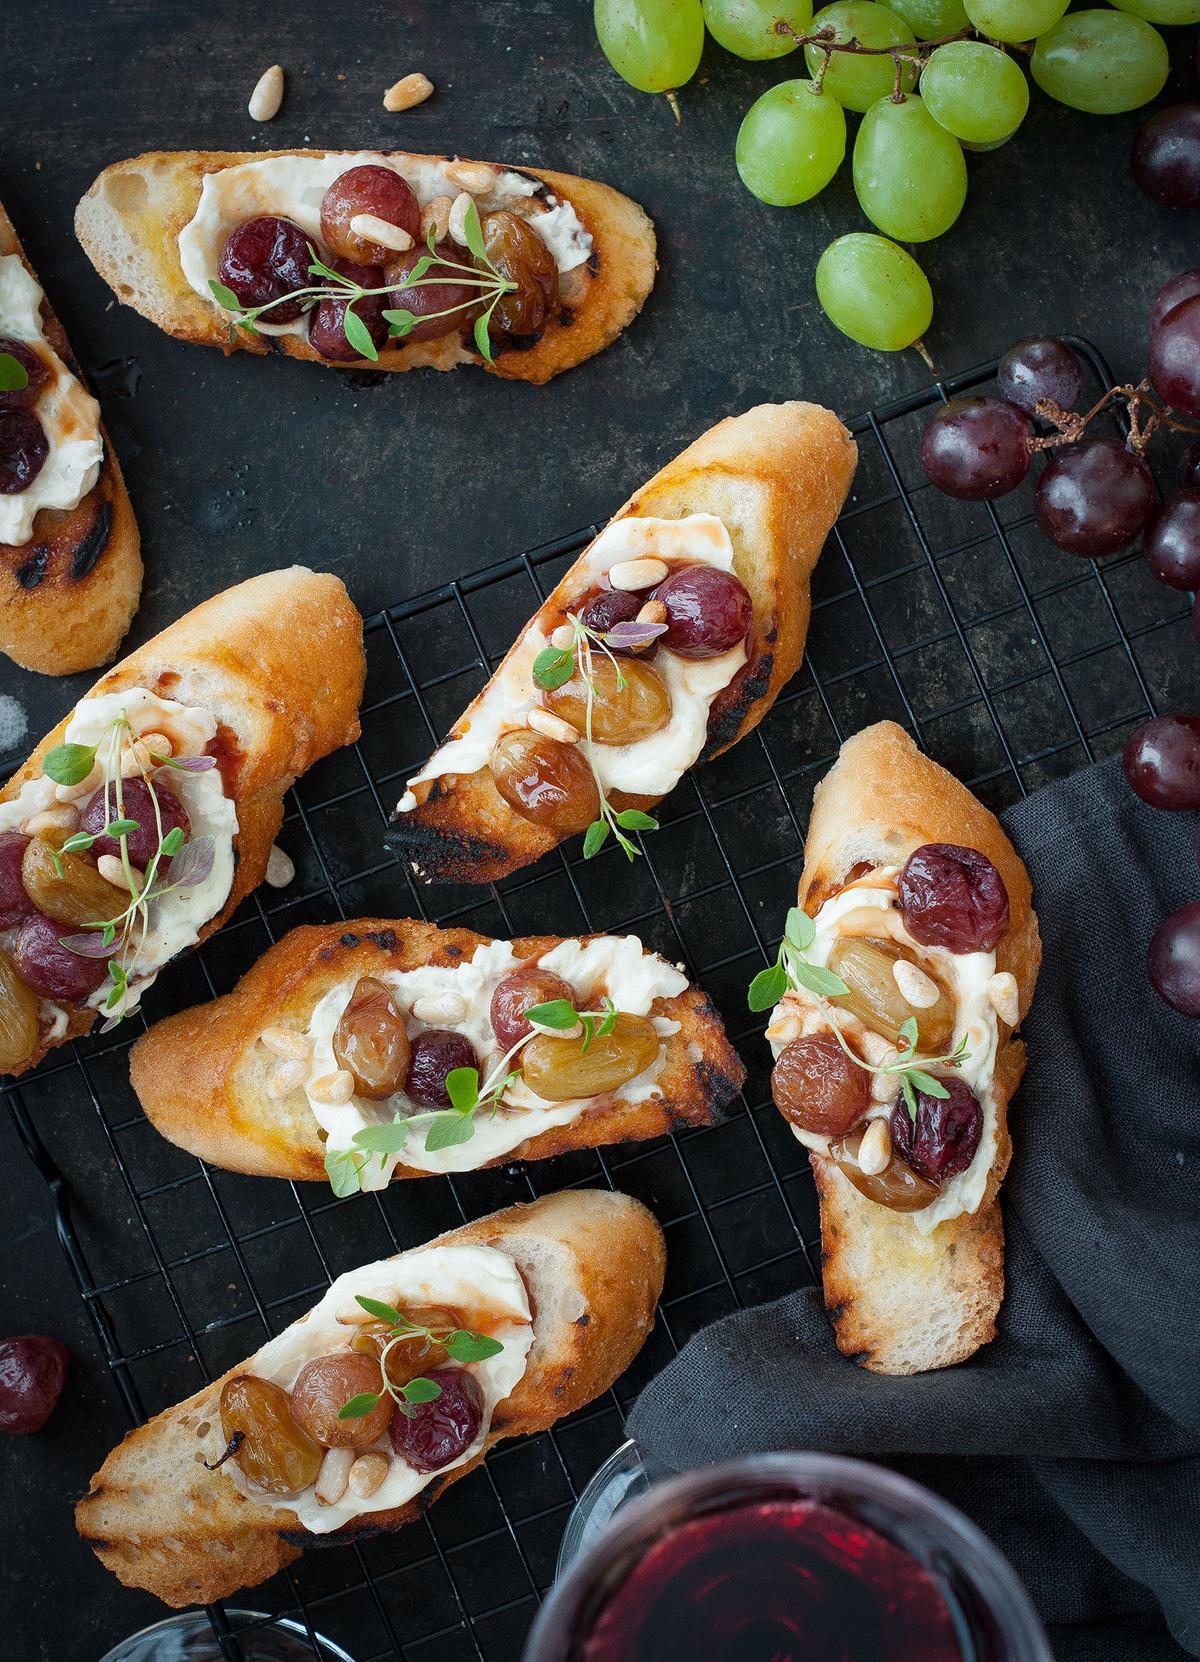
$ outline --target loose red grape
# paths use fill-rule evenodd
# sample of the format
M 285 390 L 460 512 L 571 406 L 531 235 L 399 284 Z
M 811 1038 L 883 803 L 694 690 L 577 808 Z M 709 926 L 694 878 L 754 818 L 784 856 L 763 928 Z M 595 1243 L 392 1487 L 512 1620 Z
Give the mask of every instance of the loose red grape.
M 345 331 L 346 301 L 325 297 L 309 313 L 309 342 L 328 361 L 356 361 L 364 356 L 347 338 Z M 385 294 L 364 296 L 354 304 L 354 314 L 362 320 L 377 351 L 383 346 L 388 336 L 388 324 L 381 314 L 388 300 Z M 384 281 L 382 269 L 375 266 L 361 265 L 340 257 L 334 257 L 328 262 L 333 269 L 364 289 L 380 288 Z
M 1061 341 L 1053 337 L 1030 337 L 1017 342 L 1007 352 L 1000 363 L 997 379 L 1001 392 L 1007 400 L 1032 418 L 1038 415 L 1037 404 L 1039 400 L 1051 400 L 1066 412 L 1074 410 L 1082 391 L 1082 369 L 1076 354 Z
M 69 1349 L 56 1339 L 42 1335 L 23 1335 L 0 1340 L 0 1431 L 15 1435 L 26 1435 L 40 1430 L 56 1406 L 63 1390 L 71 1358 Z
M 371 266 L 384 266 L 395 252 L 350 230 L 350 222 L 356 215 L 370 215 L 404 231 L 416 242 L 419 236 L 421 212 L 419 202 L 408 182 L 392 169 L 378 164 L 367 164 L 348 169 L 329 186 L 322 201 L 320 213 L 321 234 L 331 252 L 345 260 Z
M 1115 438 L 1086 439 L 1057 451 L 1040 478 L 1035 495 L 1035 513 L 1042 531 L 1062 550 L 1083 557 L 1098 557 L 1116 552 L 1133 541 L 1149 519 L 1155 504 L 1155 486 L 1147 465 Z
M 1200 715 L 1168 715 L 1155 717 L 1141 724 L 1130 736 L 1124 749 L 1123 764 L 1127 779 L 1137 795 L 1151 806 L 1167 810 L 1186 810 L 1200 808 Z
M 1200 902 L 1193 902 L 1168 917 L 1153 934 L 1148 948 L 1147 969 L 1151 984 L 1162 1000 L 1185 1016 L 1200 1017 Z
M 445 1108 L 451 1106 L 445 1079 L 456 1068 L 478 1068 L 478 1059 L 471 1041 L 463 1034 L 451 1030 L 427 1029 L 412 1037 L 408 1075 L 404 1090 L 412 1101 L 424 1107 Z
M 242 223 L 227 237 L 218 261 L 218 279 L 234 293 L 243 309 L 255 308 L 311 285 L 309 239 L 294 222 L 277 216 L 258 216 Z M 262 320 L 269 324 L 283 324 L 301 317 L 304 302 L 290 299 L 272 307 Z
M 1152 304 L 1150 316 L 1151 330 L 1157 329 L 1169 313 L 1185 302 L 1200 295 L 1200 268 L 1193 268 L 1172 277 L 1164 283 L 1157 293 Z
M 1148 376 L 1154 389 L 1169 406 L 1189 416 L 1200 416 L 1200 295 L 1175 306 L 1154 329 L 1150 339 L 1147 361 Z
M 1009 926 L 1010 910 L 1006 887 L 1000 873 L 984 855 L 974 849 L 948 844 L 928 843 L 917 848 L 907 859 L 898 879 L 898 894 L 904 924 L 913 939 L 924 945 L 941 947 L 955 954 L 994 950 Z
M 1173 105 L 1154 113 L 1143 122 L 1134 139 L 1130 159 L 1132 175 L 1140 189 L 1154 200 L 1176 208 L 1200 207 L 1200 103 L 1191 102 Z
M 19 390 L 0 390 L 0 408 L 32 408 L 48 378 L 48 369 L 45 361 L 29 344 L 0 336 L 0 353 L 14 357 L 24 369 L 28 378 L 26 387 Z
M 20 408 L 0 408 L 0 494 L 15 495 L 27 489 L 40 473 L 49 453 L 49 444 L 41 422 L 31 410 Z
M 675 569 L 655 590 L 653 596 L 666 607 L 667 633 L 659 638 L 661 645 L 685 658 L 704 659 L 726 652 L 745 640 L 753 624 L 753 605 L 748 591 L 735 575 L 710 565 L 698 564 Z
M 466 1453 L 478 1438 L 484 1411 L 483 1391 L 473 1375 L 462 1369 L 447 1368 L 435 1370 L 425 1376 L 440 1386 L 440 1395 L 431 1401 L 397 1406 L 391 1421 L 390 1438 L 394 1451 L 418 1472 L 431 1472 L 440 1470 Z
M 988 500 L 1007 494 L 1019 485 L 1028 471 L 1031 459 L 1029 444 L 1034 429 L 1025 414 L 1005 399 L 986 397 L 952 399 L 928 421 L 922 438 L 921 457 L 923 468 L 931 483 L 945 494 L 961 500 Z
M 939 1081 L 950 1094 L 942 1098 L 916 1090 L 917 1115 L 915 1124 L 902 1095 L 891 1111 L 890 1128 L 893 1151 L 913 1170 L 930 1181 L 941 1182 L 968 1169 L 979 1146 L 983 1124 L 982 1110 L 975 1096 L 961 1079 L 945 1076 Z
M 1176 494 L 1156 510 L 1143 538 L 1143 554 L 1151 573 L 1162 582 L 1177 590 L 1192 591 L 1200 587 L 1200 488 L 1191 488 Z
M 419 286 L 401 287 L 403 281 L 429 250 L 421 245 L 405 253 L 392 257 L 384 272 L 384 280 L 393 285 L 392 292 L 386 297 L 389 309 L 406 310 L 420 319 L 400 340 L 416 341 L 434 339 L 465 330 L 473 321 L 478 312 L 479 289 L 463 282 L 461 272 L 450 269 L 444 262 L 462 265 L 469 263 L 469 255 L 454 242 L 444 241 L 436 245 L 437 260 L 418 281 Z
M 120 846 L 118 838 L 99 835 L 105 826 L 120 817 L 137 822 L 137 828 L 126 833 L 126 842 L 131 864 L 144 871 L 159 846 L 158 829 L 149 787 L 142 779 L 134 777 L 122 781 L 121 809 L 118 813 L 114 786 L 101 787 L 89 797 L 81 813 L 80 830 L 97 837 L 90 850 L 97 859 L 103 854 L 120 855 Z M 182 828 L 186 838 L 190 833 L 189 816 L 178 796 L 156 778 L 154 784 L 163 840 L 173 829 Z M 163 857 L 157 869 L 158 875 L 164 875 L 169 869 L 170 857 Z
M 80 956 L 60 944 L 61 939 L 74 931 L 40 913 L 35 913 L 20 926 L 13 951 L 13 961 L 19 976 L 32 991 L 45 998 L 70 1003 L 82 1003 L 101 985 L 107 973 L 106 959 Z
M 0 834 L 0 930 L 15 927 L 35 912 L 36 908 L 26 892 L 22 880 L 21 870 L 25 849 L 31 838 L 16 831 Z

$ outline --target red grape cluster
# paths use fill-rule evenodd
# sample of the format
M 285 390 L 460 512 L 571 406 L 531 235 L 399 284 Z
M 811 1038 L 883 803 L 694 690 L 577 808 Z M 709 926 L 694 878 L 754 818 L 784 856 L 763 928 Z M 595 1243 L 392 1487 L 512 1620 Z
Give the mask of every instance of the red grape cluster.
M 1123 759 L 1127 780 L 1140 798 L 1154 808 L 1171 811 L 1200 810 L 1200 715 L 1168 715 L 1151 718 L 1137 728 L 1126 743 Z M 1150 940 L 1147 965 L 1150 982 L 1166 1003 L 1186 1016 L 1200 1017 L 1200 900 L 1181 908 L 1161 923 Z

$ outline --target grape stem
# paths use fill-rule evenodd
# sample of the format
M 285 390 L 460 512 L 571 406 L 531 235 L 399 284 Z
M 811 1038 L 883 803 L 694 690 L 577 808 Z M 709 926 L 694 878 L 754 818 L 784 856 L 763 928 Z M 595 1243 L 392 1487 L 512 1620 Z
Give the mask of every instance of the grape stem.
M 907 100 L 903 84 L 906 67 L 911 68 L 919 75 L 935 49 L 945 44 L 964 39 L 984 39 L 977 30 L 968 27 L 947 36 L 913 45 L 866 46 L 854 36 L 844 41 L 838 39 L 835 25 L 827 25 L 814 34 L 801 34 L 783 18 L 775 23 L 775 33 L 791 37 L 800 47 L 813 46 L 823 54 L 821 64 L 812 77 L 812 93 L 820 93 L 834 53 L 841 52 L 859 55 L 892 57 L 894 68 L 894 84 L 890 98 L 893 103 L 901 104 Z
M 1115 400 L 1125 400 L 1128 409 L 1129 431 L 1128 444 L 1134 453 L 1141 456 L 1157 427 L 1164 426 L 1174 431 L 1191 434 L 1200 433 L 1200 426 L 1182 421 L 1171 408 L 1162 404 L 1152 395 L 1149 382 L 1144 379 L 1136 385 L 1122 384 L 1108 389 L 1088 411 L 1081 413 L 1065 411 L 1052 399 L 1037 400 L 1037 413 L 1053 424 L 1057 430 L 1054 434 L 1033 436 L 1027 442 L 1032 453 L 1078 442 L 1089 424 Z M 1143 427 L 1142 422 L 1143 406 L 1150 412 Z

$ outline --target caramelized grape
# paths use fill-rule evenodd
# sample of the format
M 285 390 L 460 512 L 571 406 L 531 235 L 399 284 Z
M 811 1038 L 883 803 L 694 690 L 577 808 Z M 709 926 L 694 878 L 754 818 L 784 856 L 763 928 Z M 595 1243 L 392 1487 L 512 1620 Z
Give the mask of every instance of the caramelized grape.
M 119 817 L 137 822 L 136 829 L 126 833 L 126 842 L 131 863 L 144 871 L 160 844 L 150 786 L 143 779 L 135 777 L 122 781 L 120 810 L 116 801 L 115 784 L 100 788 L 86 801 L 81 814 L 80 830 L 97 837 L 90 850 L 97 859 L 103 854 L 120 855 L 120 846 L 118 838 L 99 835 L 107 825 Z M 181 828 L 187 838 L 190 834 L 190 820 L 179 796 L 156 778 L 153 787 L 164 839 L 172 829 Z M 165 856 L 159 863 L 156 873 L 161 877 L 169 870 L 170 858 Z
M 420 319 L 406 334 L 395 342 L 429 340 L 460 332 L 470 326 L 479 312 L 477 301 L 481 290 L 462 281 L 462 272 L 451 269 L 443 261 L 462 266 L 470 263 L 467 252 L 451 241 L 436 244 L 435 254 L 439 257 L 419 281 L 420 286 L 404 287 L 404 281 L 416 265 L 429 251 L 423 245 L 393 257 L 384 272 L 384 280 L 392 285 L 392 291 L 386 298 L 389 308 L 406 310 Z
M 415 1331 L 396 1338 L 387 1353 L 386 1366 L 389 1381 L 396 1389 L 446 1363 L 449 1356 L 446 1347 L 425 1333 Z M 416 1306 L 402 1311 L 415 1326 L 440 1332 L 455 1331 L 463 1325 L 458 1312 L 446 1308 Z M 385 1323 L 367 1323 L 356 1331 L 351 1347 L 356 1351 L 379 1358 L 385 1346 L 394 1339 L 392 1331 Z
M 0 1072 L 12 1070 L 22 1065 L 36 1049 L 39 1035 L 37 997 L 21 979 L 9 954 L 0 948 Z
M 840 1170 L 856 1189 L 867 1198 L 889 1209 L 904 1212 L 923 1210 L 939 1197 L 939 1186 L 920 1176 L 901 1160 L 893 1157 L 883 1172 L 871 1176 L 863 1172 L 858 1163 L 858 1152 L 863 1133 L 854 1132 L 831 1143 L 829 1152 Z
M 621 590 L 601 589 L 587 601 L 578 615 L 582 624 L 588 629 L 600 634 L 605 634 L 620 622 L 631 621 L 635 618 L 645 602 L 644 596 Z
M 653 666 L 636 660 L 625 660 L 619 666 L 594 649 L 590 676 L 594 689 L 590 734 L 597 744 L 622 745 L 635 743 L 668 726 L 672 711 L 671 691 Z M 583 733 L 586 727 L 587 688 L 579 670 L 562 686 L 543 695 L 545 706 Z
M 21 925 L 16 941 L 13 958 L 18 976 L 39 996 L 69 1003 L 81 1003 L 101 985 L 107 973 L 105 960 L 80 956 L 59 944 L 65 927 L 40 913 L 35 913 Z
M 251 1375 L 236 1375 L 225 1382 L 220 1397 L 220 1424 L 228 1446 L 240 1432 L 241 1440 L 233 1457 L 247 1481 L 272 1494 L 293 1494 L 310 1486 L 317 1479 L 324 1455 L 320 1446 L 300 1427 L 293 1416 L 288 1392 L 274 1382 Z
M 347 301 L 324 297 L 309 314 L 309 343 L 325 360 L 339 362 L 357 361 L 365 356 L 348 340 L 345 329 Z M 381 315 L 388 299 L 385 294 L 368 294 L 354 304 L 354 314 L 362 321 L 377 352 L 388 339 L 388 321 Z M 330 260 L 330 267 L 364 289 L 380 288 L 384 280 L 381 267 L 358 264 L 341 257 Z
M 56 1406 L 64 1387 L 71 1356 L 67 1347 L 55 1339 L 42 1335 L 23 1335 L 0 1340 L 0 1431 L 15 1435 L 26 1435 L 40 1430 Z
M 659 638 L 661 645 L 685 658 L 702 659 L 722 654 L 745 640 L 753 624 L 753 605 L 748 591 L 736 576 L 709 565 L 698 564 L 680 568 L 670 574 L 653 593 L 666 608 L 667 633 Z
M 516 283 L 516 290 L 501 296 L 492 313 L 489 326 L 491 332 L 514 337 L 524 337 L 538 334 L 556 305 L 558 294 L 558 275 L 556 263 L 548 247 L 526 221 L 509 212 L 502 210 L 483 215 L 481 225 L 485 248 L 492 263 L 505 279 Z
M 284 296 L 312 286 L 308 237 L 294 222 L 278 216 L 257 216 L 242 223 L 229 234 L 218 260 L 218 280 L 232 290 L 242 308 L 251 309 L 280 299 L 262 319 L 269 324 L 283 324 L 301 317 L 304 303 L 300 299 L 282 300 Z
M 333 1051 L 339 1066 L 353 1074 L 356 1094 L 371 1100 L 383 1100 L 403 1088 L 409 1065 L 410 1043 L 403 1020 L 386 985 L 373 977 L 361 977 L 357 983 L 336 1027 L 333 1038 Z
M 413 1102 L 425 1107 L 444 1108 L 451 1106 L 446 1088 L 446 1080 L 449 1073 L 458 1068 L 478 1068 L 478 1058 L 471 1042 L 464 1034 L 450 1030 L 430 1028 L 412 1037 L 406 1093 Z
M 497 985 L 490 1003 L 490 1022 L 498 1044 L 506 1052 L 533 1031 L 525 1018 L 525 1011 L 537 1005 L 564 999 L 573 1004 L 575 995 L 571 986 L 559 976 L 534 962 L 525 964 L 506 975 Z
M 25 371 L 28 378 L 26 387 L 19 390 L 0 390 L 0 409 L 32 408 L 48 378 L 48 368 L 46 362 L 30 344 L 7 338 L 0 337 L 0 353 L 14 357 Z
M 850 988 L 849 994 L 837 1000 L 838 1007 L 848 1009 L 869 1027 L 899 1045 L 901 1025 L 912 1016 L 917 1020 L 918 1048 L 929 1054 L 941 1054 L 953 1034 L 956 1003 L 937 976 L 926 966 L 918 966 L 939 988 L 938 1002 L 928 1008 L 915 1008 L 907 1003 L 896 984 L 892 965 L 901 958 L 913 963 L 913 956 L 887 941 L 846 936 L 837 939 L 829 956 L 829 966 Z
M 48 842 L 37 836 L 29 841 L 22 863 L 22 881 L 36 908 L 57 923 L 78 930 L 89 924 L 108 921 L 123 912 L 128 903 L 128 895 L 102 878 L 94 865 L 70 852 L 56 852 Z
M 599 793 L 587 759 L 580 747 L 545 737 L 528 729 L 514 729 L 502 735 L 495 746 L 489 764 L 496 789 L 513 810 L 540 827 L 561 837 L 585 830 L 599 815 Z
M 836 1136 L 846 1132 L 866 1114 L 869 1104 L 869 1075 L 854 1063 L 830 1034 L 815 1034 L 797 1038 L 785 1046 L 776 1062 L 771 1077 L 772 1098 L 782 1114 L 791 1123 L 808 1132 Z
M 15 927 L 36 909 L 26 893 L 21 876 L 24 853 L 30 839 L 25 834 L 13 831 L 0 834 L 0 930 Z
M 49 453 L 49 444 L 41 422 L 31 410 L 16 408 L 0 409 L 0 494 L 7 495 L 19 494 L 28 488 L 40 473 Z
M 584 1053 L 583 1038 L 574 1039 L 538 1034 L 521 1054 L 525 1085 L 538 1096 L 551 1101 L 582 1099 L 611 1093 L 643 1072 L 656 1060 L 661 1042 L 650 1018 L 620 1012 L 612 1030 L 605 1036 L 596 1035 Z
M 357 1418 L 339 1419 L 340 1410 L 356 1395 L 381 1393 L 382 1381 L 377 1359 L 351 1350 L 314 1358 L 302 1368 L 292 1388 L 290 1405 L 292 1417 L 303 1432 L 326 1448 L 367 1448 L 385 1434 L 390 1423 L 392 1403 L 386 1392 L 367 1415 Z
M 976 1097 L 962 1080 L 944 1076 L 940 1081 L 950 1094 L 944 1099 L 916 1090 L 917 1114 L 915 1124 L 903 1097 L 896 1102 L 890 1117 L 891 1140 L 894 1152 L 920 1176 L 932 1182 L 940 1182 L 966 1170 L 974 1158 L 982 1134 L 983 1114 Z
M 393 257 L 393 251 L 358 235 L 350 229 L 350 222 L 356 215 L 371 215 L 406 232 L 415 242 L 419 238 L 421 211 L 417 197 L 407 182 L 391 168 L 376 164 L 367 164 L 352 168 L 341 174 L 327 189 L 321 204 L 320 217 L 321 234 L 329 249 L 343 260 L 369 266 L 382 266 Z
M 438 1471 L 463 1456 L 479 1437 L 485 1403 L 482 1390 L 475 1378 L 463 1369 L 444 1368 L 427 1375 L 440 1387 L 440 1395 L 431 1401 L 396 1407 L 391 1423 L 390 1438 L 395 1452 L 414 1469 L 420 1472 Z
M 903 921 L 910 935 L 923 945 L 941 947 L 955 954 L 994 950 L 1009 926 L 1009 901 L 1004 881 L 992 862 L 976 850 L 955 845 L 932 843 L 917 848 L 906 862 L 899 876 L 898 891 Z

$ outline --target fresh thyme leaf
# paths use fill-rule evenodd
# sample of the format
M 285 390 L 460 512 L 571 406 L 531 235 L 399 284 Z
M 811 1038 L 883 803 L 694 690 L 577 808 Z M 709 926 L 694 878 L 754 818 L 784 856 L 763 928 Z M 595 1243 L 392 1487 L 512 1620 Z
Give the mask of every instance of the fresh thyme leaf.
M 138 829 L 140 822 L 125 818 L 121 818 L 112 821 L 104 827 L 101 835 L 116 837 L 127 834 Z M 89 841 L 95 840 L 92 837 Z
M 915 1053 L 918 1034 L 917 1020 L 915 1016 L 910 1016 L 904 1021 L 899 1030 L 899 1036 L 902 1042 L 901 1047 L 902 1054 L 906 1049 L 909 1053 Z
M 414 328 L 418 320 L 415 314 L 408 309 L 384 309 L 381 315 L 389 324 L 389 334 L 393 339 L 405 336 Z
M 176 826 L 168 832 L 162 843 L 162 854 L 169 856 L 175 856 L 183 846 L 185 835 L 181 826 Z
M 813 965 L 801 960 L 788 957 L 788 972 L 793 980 L 820 997 L 844 997 L 849 990 L 845 982 L 833 972 L 821 966 Z
M 927 1095 L 946 1100 L 949 1096 L 949 1090 L 936 1078 L 923 1070 L 916 1068 L 910 1068 L 905 1071 L 904 1077 L 918 1090 Z
M 349 343 L 360 356 L 372 362 L 378 361 L 378 352 L 371 338 L 369 330 L 359 315 L 354 311 L 352 303 L 347 305 L 343 314 L 343 330 Z
M 601 817 L 595 821 L 588 827 L 583 846 L 583 858 L 588 859 L 593 858 L 600 850 L 607 840 L 610 833 L 609 823 Z
M 90 848 L 96 839 L 96 834 L 90 834 L 77 831 L 64 841 L 59 852 L 73 852 Z M 62 875 L 60 862 L 58 866 L 60 876 Z
M 445 1085 L 446 1091 L 455 1110 L 460 1114 L 469 1114 L 478 1106 L 480 1078 L 477 1069 L 470 1067 L 460 1067 L 450 1070 L 446 1077 Z
M 473 328 L 473 337 L 477 348 L 486 361 L 494 364 L 494 351 L 489 328 L 493 306 L 484 314 L 476 318 Z
M 901 1089 L 911 1120 L 915 1125 L 918 1115 L 918 1105 L 911 1081 L 907 1073 L 901 1073 L 900 1078 Z
M 631 808 L 623 810 L 615 815 L 615 822 L 617 826 L 627 830 L 658 830 L 659 822 L 650 815 L 638 809 Z
M 761 1012 L 771 1008 L 780 1000 L 788 989 L 788 979 L 781 963 L 777 963 L 759 972 L 753 979 L 749 987 L 747 997 L 750 1011 Z
M 411 1325 L 398 1309 L 386 1303 L 361 1295 L 356 1295 L 356 1302 L 368 1314 L 392 1326 L 398 1327 Z
M 111 922 L 107 922 L 104 926 L 102 934 L 102 941 L 105 946 L 110 945 L 115 937 L 116 932 L 115 925 Z
M 502 1343 L 487 1336 L 460 1329 L 452 1333 L 445 1343 L 445 1348 L 451 1359 L 463 1363 L 482 1361 L 500 1353 L 504 1348 Z
M 418 281 L 437 263 L 431 254 L 421 256 L 397 287 L 401 289 Z
M 474 1134 L 474 1118 L 472 1114 L 464 1114 L 454 1110 L 446 1110 L 434 1114 L 429 1123 L 424 1146 L 427 1152 L 435 1152 L 443 1148 L 463 1143 L 471 1139 Z
M 401 1152 L 406 1145 L 409 1127 L 406 1121 L 398 1120 L 390 1124 L 367 1125 L 353 1134 L 352 1141 L 355 1147 L 373 1153 L 386 1155 Z
M 557 1030 L 565 1030 L 573 1027 L 579 1018 L 572 1004 L 567 999 L 558 999 L 528 1008 L 525 1012 L 525 1018 L 542 1026 Z
M 416 1377 L 400 1388 L 400 1393 L 408 1403 L 423 1403 L 435 1400 L 442 1394 L 442 1389 L 436 1381 L 423 1377 Z
M 472 199 L 463 216 L 463 227 L 467 246 L 471 253 L 492 267 L 492 263 L 486 251 L 478 211 L 475 203 Z
M 307 273 L 314 276 L 322 276 L 344 285 L 348 282 L 347 278 L 320 260 L 311 243 L 309 244 L 310 262 Z
M 54 747 L 46 756 L 43 763 L 43 773 L 57 784 L 71 786 L 81 783 L 91 771 L 95 763 L 95 748 L 78 744 L 69 743 Z
M 24 391 L 28 385 L 28 374 L 24 367 L 14 355 L 7 353 L 0 353 L 0 392 Z
M 815 925 L 811 917 L 799 907 L 793 907 L 788 910 L 785 925 L 785 939 L 799 951 L 804 952 L 811 946 L 815 937 Z
M 353 1150 L 327 1150 L 324 1159 L 325 1169 L 336 1198 L 345 1198 L 358 1192 L 360 1188 L 360 1173 L 366 1162 L 364 1157 L 356 1155 Z
M 240 312 L 242 308 L 241 303 L 234 292 L 225 285 L 211 278 L 209 284 L 210 291 L 217 302 L 224 309 L 231 312 Z
M 532 673 L 534 683 L 542 690 L 552 691 L 564 685 L 573 675 L 576 658 L 571 650 L 547 646 L 535 658 Z
M 363 1418 L 372 1412 L 379 1402 L 382 1393 L 371 1393 L 367 1392 L 357 1394 L 348 1400 L 339 1411 L 338 1416 L 339 1420 L 343 1420 Z

